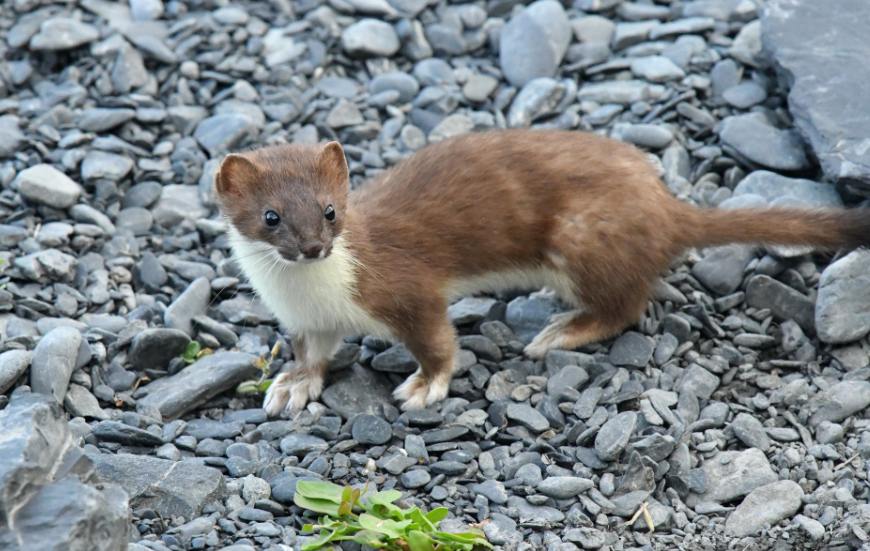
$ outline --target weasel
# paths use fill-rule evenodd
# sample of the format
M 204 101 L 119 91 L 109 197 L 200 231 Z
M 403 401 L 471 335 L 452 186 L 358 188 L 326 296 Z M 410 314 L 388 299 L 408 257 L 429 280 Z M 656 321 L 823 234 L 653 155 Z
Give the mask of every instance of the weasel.
M 870 245 L 870 216 L 866 209 L 783 209 L 739 210 L 699 209 L 672 196 L 645 155 L 633 146 L 585 132 L 509 130 L 470 134 L 429 145 L 352 192 L 342 145 L 281 145 L 225 156 L 217 172 L 214 187 L 227 220 L 234 257 L 258 294 L 293 337 L 296 368 L 277 376 L 263 401 L 268 415 L 297 412 L 321 393 L 328 362 L 345 336 L 366 334 L 403 342 L 421 365 L 394 393 L 404 409 L 423 408 L 447 396 L 457 349 L 446 307 L 462 294 L 520 288 L 552 288 L 573 310 L 555 316 L 524 350 L 528 358 L 539 359 L 553 348 L 572 349 L 613 336 L 640 319 L 655 283 L 676 256 L 688 248 L 740 242 L 837 248 Z

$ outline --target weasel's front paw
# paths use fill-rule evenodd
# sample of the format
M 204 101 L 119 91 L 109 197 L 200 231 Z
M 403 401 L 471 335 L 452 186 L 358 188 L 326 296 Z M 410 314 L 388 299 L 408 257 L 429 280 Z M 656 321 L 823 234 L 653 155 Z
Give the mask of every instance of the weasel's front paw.
M 276 417 L 283 412 L 290 415 L 300 412 L 306 405 L 310 401 L 316 400 L 320 395 L 323 387 L 323 376 L 311 370 L 300 369 L 278 375 L 268 389 L 264 400 L 263 407 L 269 417 Z
M 397 387 L 393 394 L 395 398 L 403 402 L 401 408 L 405 410 L 421 409 L 433 404 L 445 398 L 449 392 L 450 375 L 442 376 L 440 375 L 433 379 L 427 379 L 419 368 L 415 373 L 409 376 L 407 380 Z

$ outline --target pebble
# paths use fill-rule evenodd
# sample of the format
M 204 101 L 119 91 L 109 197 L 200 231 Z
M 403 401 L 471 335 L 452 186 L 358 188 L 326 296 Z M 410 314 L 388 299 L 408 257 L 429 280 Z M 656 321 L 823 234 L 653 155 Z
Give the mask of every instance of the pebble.
M 554 0 L 537 0 L 512 17 L 501 30 L 499 42 L 499 63 L 506 78 L 513 86 L 522 87 L 535 78 L 544 77 L 553 77 L 570 43 L 572 31 L 562 5 Z
M 550 428 L 550 423 L 542 414 L 533 408 L 525 404 L 518 404 L 514 403 L 507 406 L 505 415 L 510 419 L 522 425 L 535 432 L 541 432 Z
M 570 476 L 553 476 L 544 479 L 536 487 L 537 491 L 549 497 L 556 499 L 567 499 L 576 498 L 580 494 L 594 487 L 593 480 Z
M 34 350 L 31 362 L 31 386 L 33 391 L 51 396 L 59 403 L 62 403 L 67 391 L 72 373 L 76 367 L 79 351 L 83 343 L 81 332 L 71 327 L 57 327 L 42 337 Z
M 599 458 L 603 461 L 611 461 L 617 459 L 628 443 L 634 431 L 637 421 L 637 414 L 631 411 L 627 411 L 618 414 L 608 420 L 600 429 L 595 438 L 595 450 Z
M 725 529 L 728 534 L 737 537 L 744 537 L 755 533 L 760 530 L 766 525 L 775 525 L 782 520 L 789 518 L 801 508 L 804 492 L 798 484 L 789 480 L 782 480 L 756 488 L 744 498 L 743 502 L 730 514 L 725 524 Z
M 390 425 L 383 419 L 377 416 L 364 414 L 356 418 L 352 427 L 352 434 L 354 439 L 361 444 L 366 445 L 379 445 L 387 443 L 392 438 L 392 431 Z
M 635 332 L 626 332 L 616 339 L 611 348 L 609 356 L 610 362 L 618 366 L 626 366 L 642 368 L 648 364 L 652 357 L 654 349 L 654 344 L 652 340 L 642 334 Z
M 815 326 L 822 341 L 829 343 L 845 343 L 855 341 L 870 333 L 870 290 L 867 285 L 870 281 L 870 252 L 863 250 L 856 250 L 828 266 L 821 274 L 815 308 Z
M 389 57 L 396 53 L 400 47 L 399 39 L 395 30 L 391 25 L 376 19 L 363 19 L 347 27 L 341 34 L 341 45 L 345 52 L 353 56 L 378 56 Z
M 768 122 L 764 115 L 759 112 L 728 117 L 722 121 L 719 134 L 723 144 L 731 148 L 744 158 L 763 167 L 784 171 L 794 171 L 809 168 L 802 140 L 795 131 L 779 129 Z
M 82 193 L 82 187 L 67 176 L 52 166 L 45 164 L 38 164 L 21 171 L 17 176 L 13 185 L 17 187 L 22 195 L 29 200 L 56 208 L 61 209 L 69 208 L 77 202 Z
M 39 27 L 39 32 L 32 37 L 29 44 L 30 49 L 38 51 L 43 50 L 66 50 L 75 48 L 94 41 L 100 36 L 98 30 L 93 26 L 68 17 L 47 18 Z

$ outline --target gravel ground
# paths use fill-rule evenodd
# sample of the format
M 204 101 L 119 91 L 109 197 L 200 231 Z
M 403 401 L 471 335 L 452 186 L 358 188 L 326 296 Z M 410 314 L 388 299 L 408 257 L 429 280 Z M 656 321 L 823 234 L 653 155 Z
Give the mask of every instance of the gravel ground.
M 463 348 L 448 400 L 429 410 L 400 414 L 389 393 L 417 364 L 403 346 L 367 337 L 352 338 L 341 347 L 322 398 L 293 420 L 266 420 L 257 397 L 236 394 L 236 385 L 257 376 L 254 360 L 282 342 L 273 372 L 293 360 L 284 335 L 233 265 L 211 187 L 215 165 L 227 151 L 266 144 L 339 139 L 346 147 L 354 186 L 428 143 L 470 131 L 523 126 L 592 130 L 639 145 L 660 160 L 662 176 L 675 195 L 697 204 L 724 208 L 770 204 L 839 205 L 860 202 L 860 194 L 821 182 L 822 170 L 791 119 L 782 82 L 762 50 L 762 5 L 752 0 L 534 2 L 526 7 L 514 0 L 337 0 L 76 2 L 6 1 L 0 16 L 0 403 L 0 547 L 11 549 L 173 549 L 296 549 L 306 517 L 291 503 L 297 480 L 320 479 L 401 489 L 407 503 L 450 508 L 452 526 L 481 522 L 490 541 L 501 549 L 855 550 L 870 543 L 870 420 L 870 251 L 814 256 L 803 250 L 733 246 L 690 252 L 675 262 L 640 324 L 611 341 L 530 362 L 521 348 L 560 306 L 545 292 L 462 299 L 449 309 Z M 181 356 L 193 340 L 212 351 L 189 365 Z M 642 517 L 630 522 L 644 505 L 656 527 L 651 535 Z

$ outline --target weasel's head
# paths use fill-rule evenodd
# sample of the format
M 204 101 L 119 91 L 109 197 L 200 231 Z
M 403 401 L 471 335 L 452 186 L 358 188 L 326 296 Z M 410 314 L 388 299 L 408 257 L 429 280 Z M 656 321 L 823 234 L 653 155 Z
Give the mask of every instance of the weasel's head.
M 215 177 L 215 186 L 221 209 L 239 236 L 264 248 L 271 248 L 285 260 L 291 262 L 315 261 L 329 256 L 335 239 L 341 234 L 344 224 L 349 186 L 348 168 L 342 147 L 336 141 L 322 145 L 280 145 L 244 153 L 226 155 Z

